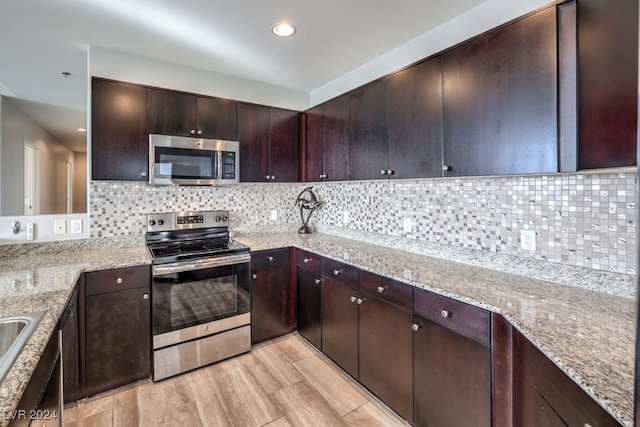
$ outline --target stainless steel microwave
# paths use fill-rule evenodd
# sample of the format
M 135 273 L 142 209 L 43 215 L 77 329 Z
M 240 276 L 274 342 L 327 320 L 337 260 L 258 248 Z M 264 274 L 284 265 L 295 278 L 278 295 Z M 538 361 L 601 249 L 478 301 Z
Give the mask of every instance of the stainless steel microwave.
M 149 183 L 155 185 L 206 185 L 237 184 L 239 180 L 239 142 L 233 141 L 149 134 Z

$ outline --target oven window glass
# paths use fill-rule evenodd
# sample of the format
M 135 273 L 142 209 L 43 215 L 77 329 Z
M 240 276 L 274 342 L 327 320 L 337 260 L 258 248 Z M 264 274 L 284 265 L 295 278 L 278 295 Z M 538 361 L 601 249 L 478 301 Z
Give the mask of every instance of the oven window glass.
M 155 161 L 154 176 L 158 178 L 197 179 L 215 179 L 217 175 L 216 164 L 217 151 L 203 150 L 184 149 L 164 147 L 155 147 Z
M 154 277 L 152 293 L 153 297 L 153 311 L 154 334 L 156 335 L 245 313 L 250 312 L 249 273 L 248 263 L 237 265 L 170 274 Z

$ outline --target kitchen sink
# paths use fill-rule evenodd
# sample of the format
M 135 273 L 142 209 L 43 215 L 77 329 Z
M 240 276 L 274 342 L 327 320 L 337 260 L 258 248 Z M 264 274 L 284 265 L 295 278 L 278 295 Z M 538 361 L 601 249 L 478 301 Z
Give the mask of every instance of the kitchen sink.
M 46 312 L 44 311 L 30 313 L 17 315 L 4 318 L 0 318 L 0 382 L 3 381 L 14 362 L 26 343 L 37 327 Z

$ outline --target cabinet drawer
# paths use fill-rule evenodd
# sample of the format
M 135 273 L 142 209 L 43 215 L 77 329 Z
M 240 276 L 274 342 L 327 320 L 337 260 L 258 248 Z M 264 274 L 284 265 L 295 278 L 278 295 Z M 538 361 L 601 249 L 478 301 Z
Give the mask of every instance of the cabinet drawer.
M 251 268 L 254 269 L 287 264 L 289 261 L 289 248 L 277 248 L 279 249 L 274 249 L 251 252 Z
M 375 274 L 365 271 L 360 271 L 359 276 L 359 290 L 364 293 L 392 304 L 410 312 L 412 309 L 412 286 Z
M 150 286 L 150 266 L 139 266 L 135 267 L 106 270 L 86 273 L 85 279 L 85 292 L 86 296 L 95 295 L 106 293 Z
M 323 276 L 330 278 L 335 281 L 345 284 L 354 289 L 358 290 L 358 270 L 357 268 L 344 263 L 326 258 L 322 258 L 321 265 Z
M 486 346 L 489 346 L 490 316 L 488 311 L 424 290 L 414 288 L 414 296 L 413 309 L 414 313 L 449 329 L 458 334 L 466 337 Z
M 320 274 L 321 268 L 321 256 L 304 250 L 296 249 L 296 264 L 316 274 Z

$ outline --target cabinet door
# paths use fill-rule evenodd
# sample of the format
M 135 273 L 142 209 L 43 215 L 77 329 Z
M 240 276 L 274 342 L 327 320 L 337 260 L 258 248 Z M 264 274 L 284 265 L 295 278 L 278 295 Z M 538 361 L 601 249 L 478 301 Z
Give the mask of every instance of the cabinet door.
M 149 287 L 100 294 L 86 297 L 86 319 L 85 334 L 86 358 L 85 375 L 87 396 L 112 389 L 148 377 L 150 373 L 151 340 Z
M 444 164 L 452 169 L 445 176 L 557 172 L 557 75 L 556 10 L 551 7 L 474 39 L 443 54 Z
M 350 97 L 349 124 L 349 179 L 354 180 L 365 180 L 386 178 L 387 174 L 380 174 L 388 169 L 387 105 L 387 79 L 375 82 L 353 92 Z
M 229 140 L 233 141 L 237 140 L 237 103 L 233 101 L 209 97 L 196 97 L 195 118 L 195 127 L 199 137 L 207 138 Z
M 413 355 L 412 315 L 408 312 L 375 298 L 365 296 L 359 307 L 359 381 L 379 398 L 406 420 L 413 420 L 413 371 L 412 367 Z
M 93 78 L 92 83 L 92 119 L 91 156 L 92 166 L 91 175 L 93 180 L 147 181 L 149 144 L 148 139 L 147 104 L 147 88 L 130 84 Z
M 270 108 L 270 173 L 272 181 L 283 182 L 298 182 L 299 143 L 299 112 L 274 108 Z
M 320 349 L 322 346 L 321 305 L 321 285 L 322 281 L 320 275 L 305 269 L 297 267 L 297 325 L 298 333 L 304 337 L 315 346 Z
M 594 426 L 619 426 L 620 424 L 614 419 L 538 349 L 521 334 L 514 330 L 513 340 L 514 364 L 514 395 L 514 425 L 519 425 L 525 427 L 535 427 L 543 425 Z
M 324 172 L 326 181 L 345 181 L 349 179 L 349 108 L 350 99 L 348 94 L 333 99 L 326 102 L 324 108 Z
M 238 139 L 240 143 L 240 181 L 245 182 L 264 182 L 270 174 L 269 167 L 269 107 L 242 103 L 238 105 Z
M 323 104 L 309 110 L 304 113 L 305 119 L 305 126 L 304 130 L 305 134 L 304 147 L 304 182 L 315 182 L 323 180 L 324 172 L 324 113 L 325 105 Z
M 442 175 L 442 146 L 443 140 L 442 117 L 442 78 L 441 57 L 438 56 L 392 75 L 388 80 L 388 126 L 389 148 L 389 169 L 395 171 L 391 178 L 411 178 L 434 177 Z
M 290 305 L 292 296 L 289 285 L 289 264 L 252 270 L 251 299 L 251 327 L 252 345 L 291 332 L 289 322 Z
M 413 323 L 420 326 L 414 335 L 414 425 L 419 426 L 479 426 L 491 426 L 491 357 L 490 348 L 470 339 L 457 334 L 442 326 L 415 315 Z
M 579 169 L 636 165 L 638 86 L 638 0 L 603 1 L 599 0 L 579 0 L 578 5 L 578 82 Z
M 194 136 L 196 131 L 195 124 L 195 96 L 179 92 L 151 88 L 149 91 L 149 133 L 158 134 L 182 136 Z
M 322 351 L 354 378 L 358 380 L 358 314 L 357 291 L 347 286 L 330 279 L 323 277 L 321 291 Z

